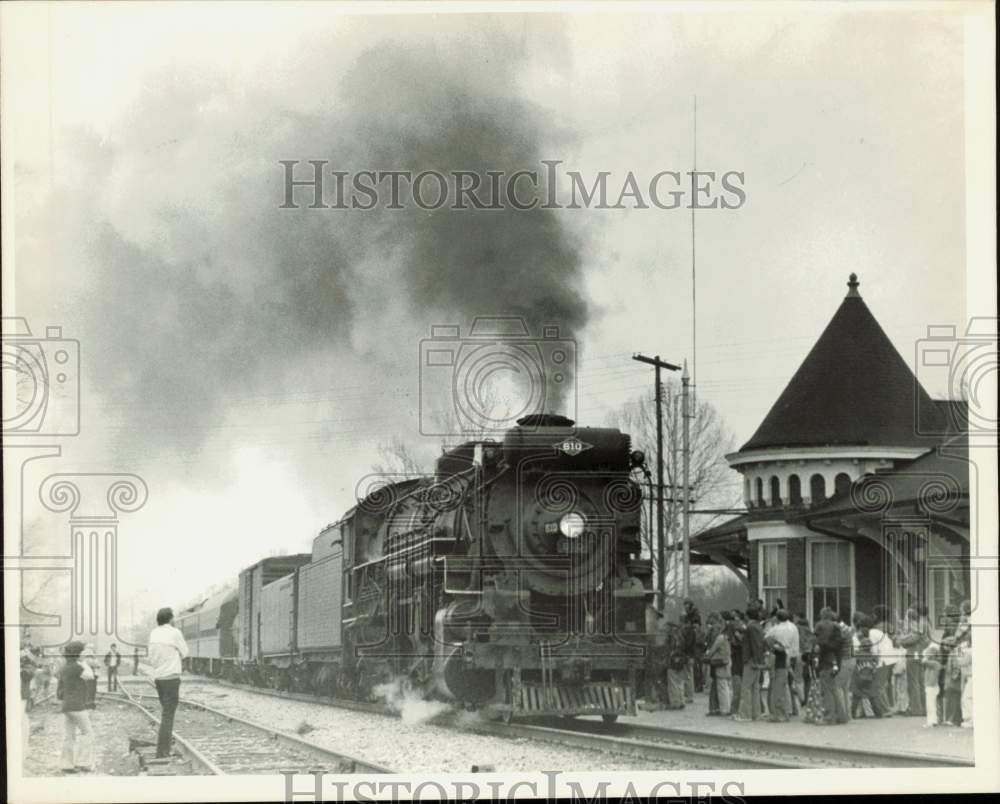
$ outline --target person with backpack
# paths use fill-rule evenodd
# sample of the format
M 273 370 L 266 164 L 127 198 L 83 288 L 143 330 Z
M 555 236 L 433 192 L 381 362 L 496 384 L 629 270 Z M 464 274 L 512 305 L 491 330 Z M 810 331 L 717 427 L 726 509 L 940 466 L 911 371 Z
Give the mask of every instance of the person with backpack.
M 873 713 L 874 717 L 879 718 L 886 716 L 887 710 L 876 686 L 878 677 L 879 658 L 875 651 L 867 629 L 861 629 L 858 634 L 859 644 L 855 652 L 855 670 L 852 682 L 852 702 L 851 713 L 854 718 L 864 717 L 864 702 L 867 701 Z
M 768 629 L 765 635 L 765 640 L 773 655 L 773 677 L 770 684 L 769 701 L 769 719 L 773 722 L 787 722 L 792 712 L 791 691 L 788 676 L 789 666 L 799 655 L 799 629 L 791 622 L 789 613 L 784 609 L 778 609 L 775 616 L 775 624 Z
M 845 704 L 836 687 L 835 678 L 839 671 L 844 638 L 837 620 L 837 614 L 829 606 L 820 610 L 820 619 L 814 630 L 816 639 L 817 665 L 823 712 L 821 724 L 846 723 L 849 719 L 849 714 L 845 709 Z

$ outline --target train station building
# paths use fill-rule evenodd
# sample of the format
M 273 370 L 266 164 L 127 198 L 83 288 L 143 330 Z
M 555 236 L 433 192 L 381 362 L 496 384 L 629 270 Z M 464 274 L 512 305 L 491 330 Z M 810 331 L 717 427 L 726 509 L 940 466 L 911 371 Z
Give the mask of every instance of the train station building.
M 873 605 L 884 604 L 897 619 L 911 606 L 927 605 L 932 627 L 940 627 L 946 608 L 974 598 L 969 569 L 970 534 L 968 445 L 965 403 L 931 399 L 860 296 L 858 278 L 852 273 L 843 303 L 751 438 L 738 451 L 726 456 L 731 467 L 742 475 L 746 513 L 692 537 L 691 550 L 740 574 L 751 598 L 762 598 L 769 608 L 780 598 L 789 610 L 814 622 L 823 606 L 833 607 L 848 621 L 853 611 L 871 612 Z

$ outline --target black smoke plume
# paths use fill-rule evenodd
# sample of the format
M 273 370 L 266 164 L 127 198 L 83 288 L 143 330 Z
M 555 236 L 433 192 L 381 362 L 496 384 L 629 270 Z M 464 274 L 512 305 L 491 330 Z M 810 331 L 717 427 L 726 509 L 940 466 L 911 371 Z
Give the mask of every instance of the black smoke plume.
M 27 225 L 41 238 L 50 237 L 59 279 L 38 292 L 71 295 L 64 316 L 81 340 L 89 397 L 102 405 L 84 409 L 114 442 L 155 456 L 160 450 L 197 451 L 212 437 L 256 437 L 254 421 L 267 419 L 272 404 L 300 392 L 321 401 L 317 414 L 292 424 L 335 437 L 373 427 L 384 437 L 410 429 L 417 369 L 416 340 L 438 321 L 466 324 L 476 315 L 523 316 L 533 333 L 556 324 L 562 337 L 574 338 L 587 320 L 579 244 L 554 211 L 384 209 L 360 210 L 282 209 L 284 175 L 279 160 L 324 159 L 337 170 L 477 171 L 540 170 L 554 127 L 545 110 L 524 97 L 519 85 L 523 63 L 507 36 L 491 36 L 451 48 L 398 41 L 367 49 L 344 70 L 322 52 L 302 58 L 300 79 L 314 90 L 288 99 L 264 76 L 259 87 L 235 85 L 223 77 L 168 70 L 150 80 L 128 123 L 104 138 L 74 134 L 74 167 Z M 27 240 L 28 257 L 46 249 Z

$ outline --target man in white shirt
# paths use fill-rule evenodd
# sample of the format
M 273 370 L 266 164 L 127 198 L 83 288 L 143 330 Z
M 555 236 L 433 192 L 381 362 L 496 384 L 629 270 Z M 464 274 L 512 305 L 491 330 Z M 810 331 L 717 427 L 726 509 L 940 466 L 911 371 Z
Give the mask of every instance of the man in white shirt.
M 878 657 L 879 663 L 875 672 L 874 685 L 875 697 L 886 717 L 890 717 L 893 709 L 889 696 L 889 687 L 892 681 L 893 667 L 900 658 L 891 638 L 886 632 L 888 613 L 887 607 L 883 605 L 876 605 L 873 609 L 873 615 L 874 625 L 868 630 L 868 637 L 872 645 L 872 651 Z
M 775 615 L 777 623 L 765 631 L 765 642 L 772 651 L 774 658 L 774 672 L 769 694 L 771 714 L 769 720 L 786 722 L 797 710 L 793 702 L 795 698 L 794 687 L 794 676 L 800 655 L 799 633 L 797 627 L 792 621 L 786 609 L 778 609 Z
M 188 656 L 188 648 L 181 632 L 172 625 L 173 613 L 171 608 L 161 608 L 157 614 L 157 626 L 150 634 L 148 645 L 148 659 L 161 705 L 162 712 L 158 739 L 157 758 L 169 757 L 172 740 L 172 731 L 174 716 L 179 700 L 180 679 L 182 668 L 181 660 Z

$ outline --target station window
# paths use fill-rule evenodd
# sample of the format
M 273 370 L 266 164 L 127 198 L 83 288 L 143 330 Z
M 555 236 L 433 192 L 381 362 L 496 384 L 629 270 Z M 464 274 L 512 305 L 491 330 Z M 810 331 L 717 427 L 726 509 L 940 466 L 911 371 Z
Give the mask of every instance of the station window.
M 829 607 L 838 612 L 842 620 L 849 623 L 853 610 L 854 586 L 854 570 L 853 545 L 849 542 L 837 540 L 814 540 L 809 544 L 808 561 L 808 572 L 809 586 L 808 595 L 810 620 L 815 621 L 823 607 Z
M 799 476 L 796 474 L 791 474 L 788 479 L 789 495 L 789 503 L 792 505 L 802 505 L 801 486 L 801 482 Z
M 756 497 L 756 501 L 758 506 L 764 506 L 765 503 L 763 489 L 763 482 L 761 478 L 756 478 L 755 485 Z
M 838 496 L 846 496 L 849 492 L 852 481 L 849 475 L 845 473 L 838 473 L 835 478 L 835 494 Z
M 780 482 L 777 476 L 772 476 L 769 481 L 770 491 L 771 505 L 775 507 L 780 507 L 782 504 L 780 493 Z
M 765 604 L 766 609 L 770 611 L 774 606 L 779 598 L 783 601 L 787 601 L 787 547 L 785 542 L 760 542 L 759 547 L 759 593 Z
M 810 479 L 810 494 L 812 503 L 822 502 L 826 497 L 825 479 L 823 475 L 816 473 Z
M 960 567 L 946 566 L 931 567 L 928 571 L 928 578 L 930 589 L 930 620 L 933 628 L 940 629 L 946 625 L 946 609 L 950 607 L 959 608 L 961 603 L 968 598 L 964 580 Z

